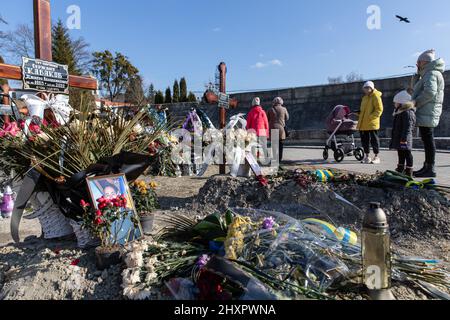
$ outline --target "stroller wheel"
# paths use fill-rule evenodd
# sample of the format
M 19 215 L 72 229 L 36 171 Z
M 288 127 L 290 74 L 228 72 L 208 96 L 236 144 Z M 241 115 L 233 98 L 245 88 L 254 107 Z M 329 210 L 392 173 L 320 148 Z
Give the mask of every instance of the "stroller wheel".
M 354 155 L 356 159 L 356 160 L 360 161 L 364 160 L 365 154 L 364 150 L 362 148 L 358 148 L 354 151 Z
M 337 149 L 334 154 L 335 161 L 339 163 L 343 161 L 345 157 L 345 153 L 343 149 L 339 148 L 341 149 Z
M 325 161 L 329 159 L 329 152 L 328 148 L 325 148 L 323 152 L 323 158 Z

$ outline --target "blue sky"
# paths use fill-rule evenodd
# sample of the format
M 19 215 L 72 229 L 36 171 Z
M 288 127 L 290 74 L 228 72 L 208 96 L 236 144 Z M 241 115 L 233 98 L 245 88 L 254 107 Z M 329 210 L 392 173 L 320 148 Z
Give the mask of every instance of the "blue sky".
M 366 79 L 376 78 L 410 72 L 405 66 L 415 64 L 417 52 L 434 47 L 443 59 L 450 60 L 450 0 L 409 1 L 405 0 L 347 0 L 343 1 L 325 0 L 308 1 L 296 0 L 138 0 L 52 0 L 52 18 L 67 20 L 66 8 L 70 5 L 78 5 L 81 9 L 81 30 L 70 31 L 74 37 L 83 36 L 91 45 L 91 50 L 109 50 L 123 52 L 139 68 L 147 83 L 153 82 L 159 90 L 172 84 L 174 79 L 183 76 L 187 77 L 190 90 L 203 91 L 206 83 L 214 79 L 215 67 L 222 60 L 228 64 L 228 91 L 302 86 L 326 83 L 328 76 L 345 75 L 353 71 L 363 74 Z M 7 29 L 18 24 L 32 22 L 32 0 L 27 0 L 2 1 L 0 15 L 10 23 Z M 381 9 L 382 30 L 369 31 L 366 25 L 368 5 L 377 4 Z M 397 14 L 409 17 L 413 24 L 400 23 L 393 17 Z

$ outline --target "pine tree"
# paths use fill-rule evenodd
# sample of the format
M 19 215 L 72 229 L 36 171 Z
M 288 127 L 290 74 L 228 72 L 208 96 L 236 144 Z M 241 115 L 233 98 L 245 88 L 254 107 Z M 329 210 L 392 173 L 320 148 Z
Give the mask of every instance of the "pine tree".
M 154 103 L 157 104 L 163 104 L 164 102 L 164 96 L 162 91 L 158 90 L 155 94 L 155 96 Z
M 165 92 L 165 96 L 164 103 L 172 103 L 172 96 L 170 87 L 168 87 Z
M 186 80 L 183 76 L 180 81 L 180 102 L 187 102 L 188 100 L 187 94 L 188 96 L 187 89 L 187 85 Z
M 188 98 L 188 102 L 197 102 L 197 98 L 195 94 L 193 92 L 189 92 Z
M 129 83 L 125 92 L 125 101 L 132 104 L 136 106 L 140 106 L 144 104 L 145 104 L 146 98 L 146 94 L 145 96 L 143 81 L 142 77 L 139 74 L 131 78 Z
M 153 83 L 152 85 L 151 83 L 150 85 L 147 92 L 147 99 L 150 104 L 156 103 L 155 102 L 155 97 L 156 93 L 154 87 Z
M 180 88 L 179 84 L 177 80 L 175 80 L 173 87 L 173 100 L 172 98 L 173 103 L 177 103 L 180 102 Z
M 75 58 L 73 44 L 68 33 L 68 29 L 66 28 L 61 20 L 58 20 L 57 25 L 53 26 L 52 35 L 53 36 L 52 43 L 52 53 L 54 62 L 68 66 L 69 73 L 74 75 L 78 75 L 81 73 L 77 67 L 76 59 Z

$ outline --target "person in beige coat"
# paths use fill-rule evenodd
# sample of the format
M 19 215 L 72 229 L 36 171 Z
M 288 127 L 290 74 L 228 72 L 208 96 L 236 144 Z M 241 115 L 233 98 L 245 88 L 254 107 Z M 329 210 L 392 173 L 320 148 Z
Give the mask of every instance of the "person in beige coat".
M 289 113 L 287 109 L 283 106 L 284 102 L 282 98 L 278 97 L 274 99 L 272 108 L 268 111 L 269 127 L 270 131 L 274 130 L 278 130 L 279 134 L 279 150 L 273 150 L 274 158 L 278 158 L 280 163 L 283 159 L 284 143 L 287 138 L 286 126 L 286 122 L 289 121 Z

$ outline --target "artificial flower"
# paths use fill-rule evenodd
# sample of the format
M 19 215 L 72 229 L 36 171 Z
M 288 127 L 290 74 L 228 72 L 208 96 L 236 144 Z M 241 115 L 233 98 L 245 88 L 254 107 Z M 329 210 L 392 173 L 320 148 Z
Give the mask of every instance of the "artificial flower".
M 210 260 L 210 257 L 209 256 L 205 254 L 205 255 L 200 256 L 196 263 L 196 264 L 200 269 L 206 266 Z
M 276 223 L 274 218 L 273 217 L 269 217 L 264 219 L 262 224 L 262 228 L 266 230 L 272 230 L 274 227 Z

